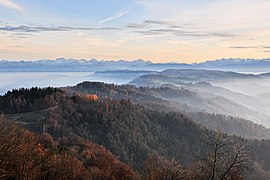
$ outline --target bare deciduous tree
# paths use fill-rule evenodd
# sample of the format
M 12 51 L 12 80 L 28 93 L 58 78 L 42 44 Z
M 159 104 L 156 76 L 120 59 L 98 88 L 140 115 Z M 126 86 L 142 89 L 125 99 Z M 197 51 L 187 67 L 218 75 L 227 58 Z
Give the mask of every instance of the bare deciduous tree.
M 242 179 L 246 171 L 252 167 L 252 157 L 249 145 L 246 141 L 240 138 L 236 137 L 229 137 L 221 133 L 211 133 L 206 136 L 205 141 L 206 147 L 204 155 L 200 156 L 198 161 L 196 162 L 194 167 L 198 170 L 197 176 L 203 177 L 207 177 L 207 179 L 215 180 L 216 179 L 224 180 L 227 179 Z
M 193 179 L 193 173 L 188 169 L 184 167 L 177 161 L 173 159 L 170 161 L 164 159 L 158 158 L 154 159 L 156 158 L 149 157 L 146 162 L 144 171 L 141 177 L 141 179 L 150 180 L 157 180 L 155 179 L 164 180 L 173 180 L 184 179 L 189 180 Z

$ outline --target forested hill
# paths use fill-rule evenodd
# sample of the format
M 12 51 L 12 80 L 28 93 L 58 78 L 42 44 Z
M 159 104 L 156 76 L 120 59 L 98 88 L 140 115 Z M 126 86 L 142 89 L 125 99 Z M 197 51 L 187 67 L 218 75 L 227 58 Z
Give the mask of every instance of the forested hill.
M 73 134 L 73 133 L 94 142 L 105 146 L 114 154 L 119 157 L 122 161 L 126 162 L 136 168 L 141 169 L 144 162 L 149 154 L 156 156 L 163 156 L 169 158 L 173 157 L 185 164 L 190 163 L 194 153 L 200 153 L 202 146 L 200 137 L 204 136 L 206 130 L 193 123 L 189 118 L 182 114 L 176 113 L 162 113 L 153 111 L 146 109 L 127 100 L 112 100 L 90 101 L 81 99 L 67 100 L 61 107 L 54 111 L 53 115 L 58 116 L 58 121 L 56 127 L 48 127 L 47 131 L 55 136 Z
M 135 103 L 156 111 L 163 112 L 180 112 L 190 117 L 192 121 L 205 127 L 209 129 L 221 130 L 223 132 L 231 135 L 235 135 L 250 139 L 270 139 L 270 130 L 260 125 L 258 125 L 250 121 L 244 120 L 244 119 L 226 115 L 209 113 L 192 108 L 184 103 L 187 99 L 192 100 L 198 104 L 200 99 L 197 94 L 191 91 L 182 88 L 178 89 L 174 87 L 162 87 L 158 88 L 142 87 L 137 87 L 129 85 L 119 85 L 107 84 L 99 82 L 84 82 L 72 87 L 63 88 L 63 90 L 68 92 L 71 94 L 75 92 L 87 94 L 96 94 L 100 97 L 105 97 L 118 100 L 124 99 L 129 100 Z M 188 113 L 191 111 L 193 113 Z M 178 102 L 174 101 L 177 100 Z
M 117 98 L 105 94 L 104 92 L 111 92 L 117 96 L 117 91 L 112 91 L 108 87 L 118 88 L 118 86 L 94 83 L 94 90 L 89 94 L 81 94 L 77 92 L 69 92 L 65 89 L 61 90 L 56 89 L 50 90 L 53 93 L 43 96 L 48 89 L 29 90 L 23 89 L 10 92 L 0 98 L 1 105 L 4 101 L 6 105 L 1 111 L 10 114 L 6 115 L 9 119 L 22 124 L 30 130 L 36 133 L 48 134 L 55 139 L 66 139 L 65 144 L 73 144 L 64 137 L 71 137 L 75 136 L 103 146 L 109 150 L 122 161 L 139 170 L 144 168 L 144 163 L 149 155 L 156 157 L 161 157 L 167 159 L 174 159 L 184 165 L 192 163 L 194 158 L 201 155 L 205 150 L 206 145 L 203 139 L 213 132 L 192 122 L 189 117 L 179 112 L 169 112 L 155 111 L 140 105 L 136 104 L 133 100 Z M 262 160 L 269 154 L 268 150 L 256 152 L 256 160 L 265 170 L 269 170 L 269 163 Z M 268 143 L 262 143 L 260 140 L 255 142 L 252 148 L 258 150 L 261 145 L 268 147 Z M 243 142 L 248 142 L 240 138 L 232 137 L 228 137 L 230 142 L 238 141 Z M 33 93 L 33 98 L 30 96 L 23 96 L 30 91 Z M 16 106 L 20 107 L 13 111 L 9 110 Z M 107 87 L 105 89 L 98 89 L 98 86 Z M 133 87 L 126 86 L 122 88 L 129 88 L 133 89 Z M 141 91 L 135 88 L 135 93 Z M 36 102 L 40 106 L 33 106 Z M 99 93 L 104 93 L 103 98 Z M 122 94 L 124 97 L 124 90 Z
M 186 115 L 191 118 L 192 121 L 209 129 L 221 130 L 223 132 L 232 135 L 236 135 L 251 139 L 270 139 L 270 130 L 263 127 L 264 126 L 257 125 L 250 121 L 235 117 L 203 112 L 197 112 L 189 113 L 184 111 L 191 108 L 184 104 L 182 105 L 176 104 L 163 98 L 167 97 L 172 98 L 176 96 L 181 99 L 184 99 L 188 96 L 193 96 L 192 92 L 184 89 L 176 89 L 167 87 L 155 88 L 150 88 L 144 87 L 138 88 L 128 85 L 121 85 L 123 86 L 94 82 L 83 82 L 76 86 L 59 89 L 55 89 L 50 87 L 42 89 L 38 88 L 24 89 L 9 91 L 4 96 L 0 96 L 0 111 L 6 114 L 23 113 L 49 109 L 55 109 L 59 103 L 63 105 L 62 101 L 73 96 L 93 94 L 101 100 L 120 100 L 124 99 L 152 110 L 160 112 L 179 112 Z
M 185 164 L 191 162 L 194 153 L 199 154 L 202 149 L 201 141 L 200 137 L 208 131 L 204 128 L 200 127 L 195 124 L 185 115 L 178 113 L 163 113 L 147 109 L 128 100 L 116 100 L 105 98 L 100 98 L 97 100 L 90 100 L 84 96 L 76 94 L 68 97 L 64 92 L 57 91 L 52 95 L 35 97 L 33 101 L 28 96 L 24 98 L 19 95 L 23 103 L 18 102 L 18 107 L 32 107 L 33 103 L 38 102 L 45 105 L 40 107 L 45 107 L 47 103 L 48 96 L 53 100 L 52 107 L 58 106 L 48 111 L 48 114 L 40 113 L 45 119 L 41 121 L 36 120 L 38 124 L 25 125 L 36 132 L 45 132 L 50 134 L 56 138 L 67 136 L 76 135 L 100 145 L 103 145 L 123 161 L 138 169 L 141 169 L 148 155 L 159 156 L 170 158 L 174 157 L 178 160 Z M 14 105 L 13 102 L 17 102 L 16 99 L 17 90 L 13 96 L 11 92 L 1 98 L 8 104 L 8 100 L 13 104 L 10 106 L 6 106 L 2 111 L 8 114 Z M 18 120 L 21 122 L 29 122 L 27 118 L 20 114 Z M 21 112 L 17 108 L 15 113 L 29 112 L 31 109 L 21 108 Z M 34 109 L 36 113 L 42 109 Z M 19 92 L 27 91 L 29 90 L 22 89 Z M 43 89 L 42 91 L 48 91 L 48 89 Z M 15 100 L 11 97 L 15 97 Z

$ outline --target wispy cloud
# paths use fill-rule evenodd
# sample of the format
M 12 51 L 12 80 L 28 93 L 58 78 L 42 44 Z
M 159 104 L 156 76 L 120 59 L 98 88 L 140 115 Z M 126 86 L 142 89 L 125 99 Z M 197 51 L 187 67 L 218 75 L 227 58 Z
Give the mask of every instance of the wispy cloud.
M 236 49 L 270 49 L 270 46 L 260 45 L 256 45 L 258 46 L 232 46 L 229 48 Z
M 183 28 L 186 26 L 173 25 L 169 27 L 175 29 Z
M 126 26 L 127 28 L 136 29 L 149 29 L 147 30 L 152 31 L 151 28 L 153 29 L 155 27 L 159 27 L 159 28 L 163 27 L 164 29 L 160 31 L 171 31 L 169 32 L 176 31 L 174 32 L 179 31 L 183 29 L 189 29 L 194 28 L 194 24 L 187 23 L 183 24 L 176 24 L 175 22 L 166 20 L 146 20 L 141 23 L 130 23 Z M 155 31 L 157 30 L 152 30 Z M 159 31 L 158 29 L 157 31 Z
M 21 26 L 8 26 L 0 27 L 0 31 L 18 32 L 27 33 L 36 32 L 53 31 L 71 31 L 78 30 L 85 31 L 102 30 L 117 30 L 121 28 L 107 27 L 100 28 L 92 27 L 82 27 L 64 26 L 53 27 L 39 26 L 27 26 L 23 25 Z
M 13 9 L 20 12 L 25 13 L 25 9 L 21 6 L 15 3 L 10 0 L 0 0 L 0 5 L 4 6 L 8 8 Z
M 134 29 L 146 28 L 149 27 L 145 24 L 144 24 L 131 23 L 126 26 L 126 27 Z
M 139 31 L 134 31 L 136 32 L 145 35 L 170 35 L 175 36 L 192 37 L 234 37 L 241 36 L 237 34 L 225 33 L 217 33 L 213 32 L 195 31 L 185 31 L 177 29 L 171 28 L 166 28 L 162 29 L 154 29 Z
M 174 21 L 160 20 L 146 20 L 141 23 L 137 24 L 138 23 L 131 23 L 126 26 L 127 27 L 135 30 L 133 32 L 149 36 L 149 35 L 168 36 L 173 36 L 194 37 L 235 37 L 242 36 L 239 34 L 223 32 L 215 32 L 199 30 L 193 29 L 195 28 L 194 24 L 185 24 L 179 25 L 173 22 Z
M 142 28 L 148 28 L 152 26 L 164 26 L 172 28 L 181 28 L 182 26 L 175 25 L 174 23 L 170 21 L 160 20 L 146 20 L 142 23 L 131 23 L 126 26 L 129 28 L 137 29 Z
M 22 48 L 26 48 L 24 46 L 18 45 L 13 45 L 15 46 L 11 46 L 9 47 Z
M 99 24 L 101 24 L 114 20 L 119 18 L 129 13 L 127 12 L 129 11 L 122 11 L 124 12 L 119 12 L 116 14 L 110 17 L 104 19 L 100 21 L 99 20 Z
M 155 20 L 148 20 L 144 21 L 145 24 L 149 24 L 162 25 L 166 25 L 173 26 L 173 23 L 170 21 Z
M 238 50 L 244 49 L 242 50 L 249 49 L 257 50 L 257 52 L 268 53 L 270 53 L 270 46 L 262 45 L 252 45 L 248 46 L 232 46 L 229 48 L 236 49 L 240 49 Z
M 10 38 L 19 39 L 27 39 L 27 36 L 9 36 Z

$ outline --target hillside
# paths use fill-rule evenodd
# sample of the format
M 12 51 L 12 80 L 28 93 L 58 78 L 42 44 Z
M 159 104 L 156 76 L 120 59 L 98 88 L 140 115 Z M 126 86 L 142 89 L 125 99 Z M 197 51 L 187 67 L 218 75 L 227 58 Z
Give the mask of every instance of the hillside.
M 245 120 L 240 118 L 229 116 L 217 114 L 212 114 L 204 112 L 198 112 L 196 113 L 187 113 L 187 114 L 191 119 L 192 121 L 205 127 L 208 129 L 212 129 L 218 131 L 224 132 L 230 135 L 235 135 L 243 137 L 247 139 L 270 139 L 270 130 L 261 125 L 256 124 L 250 121 Z
M 122 161 L 137 169 L 142 169 L 144 163 L 149 155 L 169 159 L 174 158 L 182 164 L 186 165 L 191 163 L 193 158 L 200 154 L 204 151 L 205 145 L 203 139 L 211 132 L 202 126 L 195 124 L 188 116 L 178 112 L 160 112 L 151 110 L 128 99 L 113 99 L 114 96 L 120 98 L 121 93 L 117 96 L 117 89 L 121 92 L 127 95 L 126 89 L 132 89 L 140 92 L 137 88 L 128 86 L 117 86 L 100 83 L 93 83 L 94 90 L 102 93 L 109 92 L 113 92 L 112 98 L 108 97 L 103 97 L 98 95 L 98 99 L 89 98 L 85 95 L 67 91 L 68 90 L 49 89 L 55 93 L 50 94 L 53 106 L 44 110 L 45 109 L 35 109 L 34 113 L 31 109 L 20 108 L 8 115 L 7 117 L 13 117 L 13 120 L 18 122 L 37 134 L 42 133 L 49 134 L 54 139 L 65 139 L 65 137 L 78 137 L 105 147 Z M 48 89 L 37 89 L 23 89 L 10 92 L 6 95 L 0 98 L 0 101 L 4 100 L 8 105 L 12 101 L 11 105 L 4 108 L 1 112 L 11 112 L 10 109 L 16 105 L 25 105 L 20 107 L 32 107 L 33 103 L 39 102 L 41 108 L 46 106 L 41 106 L 49 96 L 43 96 Z M 259 162 L 263 169 L 268 170 L 269 165 L 267 162 L 261 163 L 268 150 L 255 152 L 256 161 Z M 257 149 L 265 141 L 251 141 L 253 144 L 253 149 Z M 237 126 L 253 126 L 253 123 L 244 123 Z M 34 98 L 30 96 L 24 96 L 31 91 Z M 35 124 L 28 123 L 24 124 L 24 122 L 30 121 Z M 92 83 L 84 83 L 89 87 Z M 262 135 L 268 132 L 263 130 Z M 16 99 L 21 99 L 21 101 L 13 101 Z M 115 88 L 114 93 L 110 88 Z M 213 116 L 209 117 L 219 120 Z M 145 97 L 150 96 L 144 93 Z M 154 97 L 153 100 L 158 100 Z M 19 116 L 19 119 L 14 118 Z
M 0 167 L 0 173 L 1 179 L 80 179 L 106 179 L 110 178 L 117 179 L 131 179 L 136 176 L 134 170 L 127 165 L 121 162 L 102 146 L 94 144 L 78 136 L 72 135 L 66 137 L 64 136 L 56 139 L 47 133 L 38 134 L 34 134 L 24 129 L 15 123 L 9 122 L 2 116 L 0 118 L 0 126 L 1 130 L 0 135 L 1 142 L 0 151 L 0 156 L 1 160 Z
M 148 110 L 127 100 L 112 100 L 105 98 L 92 101 L 80 96 L 74 96 L 68 97 L 58 94 L 60 100 L 56 108 L 48 112 L 49 115 L 35 124 L 36 129 L 32 128 L 36 132 L 46 132 L 57 138 L 65 136 L 66 137 L 75 135 L 91 141 L 97 144 L 103 145 L 123 161 L 139 169 L 147 158 L 148 154 L 164 156 L 165 157 L 174 157 L 185 164 L 192 161 L 192 152 L 200 153 L 201 147 L 200 139 L 196 138 L 206 131 L 202 128 L 198 127 L 193 123 L 185 115 L 176 113 L 162 113 Z M 180 154 L 172 150 L 176 148 L 183 153 Z M 4 113 L 10 111 L 5 108 Z M 31 101 L 25 101 L 31 104 Z M 182 139 L 180 143 L 178 139 Z
M 167 86 L 159 88 L 137 87 L 132 86 L 128 85 L 121 85 L 123 86 L 109 84 L 99 83 L 84 82 L 72 87 L 63 88 L 63 90 L 67 90 L 73 92 L 79 92 L 89 94 L 96 94 L 101 97 L 109 97 L 113 99 L 127 99 L 148 108 L 153 110 L 162 112 L 163 111 L 168 112 L 172 111 L 181 112 L 190 112 L 199 113 L 203 110 L 212 110 L 211 112 L 215 113 L 220 112 L 219 114 L 225 114 L 226 110 L 226 107 L 224 103 L 224 98 L 214 98 L 217 96 L 209 95 L 208 94 L 207 98 L 201 96 L 193 91 L 191 91 L 184 89 Z M 235 135 L 239 135 L 248 138 L 259 138 L 257 139 L 266 138 L 266 139 L 270 138 L 269 130 L 261 126 L 256 125 L 250 122 L 243 119 L 239 120 L 239 117 L 238 119 L 240 127 L 232 128 L 230 127 L 235 127 L 235 124 L 233 120 L 231 121 L 224 117 L 226 116 L 220 116 L 225 118 L 221 121 L 225 124 L 219 124 L 225 127 L 229 128 L 223 128 L 224 132 L 230 134 Z M 227 113 L 237 112 L 235 113 L 244 112 L 251 112 L 246 108 L 244 106 L 240 112 L 241 105 L 237 104 L 225 99 L 225 103 L 226 101 L 228 106 Z M 213 116 L 209 122 L 204 124 L 202 124 L 208 128 L 211 127 L 212 129 L 213 124 L 219 123 L 215 116 L 208 113 L 209 116 Z M 242 129 L 254 129 L 254 134 L 248 131 L 244 131 L 239 132 L 239 128 Z M 196 119 L 191 119 L 196 123 L 201 123 Z M 209 101 L 210 97 L 212 97 L 213 101 Z M 189 86 L 193 87 L 193 85 L 187 85 Z M 239 114 L 233 114 L 236 115 L 241 115 Z M 208 109 L 205 107 L 209 107 Z
M 185 104 L 181 105 L 178 101 L 184 102 L 186 98 L 187 100 L 197 95 L 190 91 L 166 87 L 162 88 L 137 88 L 133 86 L 128 86 L 124 85 L 122 86 L 100 83 L 85 82 L 73 87 L 68 87 L 61 90 L 56 90 L 51 88 L 47 88 L 43 90 L 35 88 L 29 90 L 27 89 L 16 90 L 12 92 L 8 92 L 5 96 L 0 97 L 0 102 L 1 112 L 9 114 L 7 118 L 23 123 L 27 126 L 32 127 L 38 123 L 34 122 L 42 117 L 47 118 L 51 112 L 58 108 L 57 104 L 60 102 L 65 100 L 65 98 L 62 94 L 66 92 L 68 96 L 72 96 L 77 93 L 96 94 L 101 98 L 120 100 L 124 99 L 152 110 L 160 112 L 169 112 L 173 111 L 182 113 L 192 117 L 191 120 L 196 123 L 205 126 L 206 128 L 215 129 L 220 128 L 225 133 L 231 134 L 253 139 L 269 139 L 270 135 L 270 131 L 262 126 L 257 125 L 249 121 L 229 116 L 217 115 L 198 111 L 197 113 L 192 107 Z M 249 131 L 242 131 L 245 129 L 249 129 Z M 190 111 L 194 113 L 187 113 Z

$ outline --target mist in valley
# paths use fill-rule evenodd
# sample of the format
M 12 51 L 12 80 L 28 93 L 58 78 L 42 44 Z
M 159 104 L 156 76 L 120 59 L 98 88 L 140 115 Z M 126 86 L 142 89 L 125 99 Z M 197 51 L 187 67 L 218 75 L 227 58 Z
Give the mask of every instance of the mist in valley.
M 252 74 L 244 74 L 227 71 L 199 70 L 171 70 L 167 70 L 154 74 L 142 76 L 130 82 L 129 84 L 137 86 L 149 86 L 157 88 L 164 87 L 175 89 L 175 95 L 165 96 L 162 98 L 176 102 L 181 105 L 185 104 L 189 107 L 189 111 L 203 111 L 243 118 L 265 126 L 269 128 L 270 126 L 270 111 L 269 107 L 270 103 L 267 99 L 269 97 L 270 89 L 270 81 L 269 74 L 260 74 L 256 75 Z

